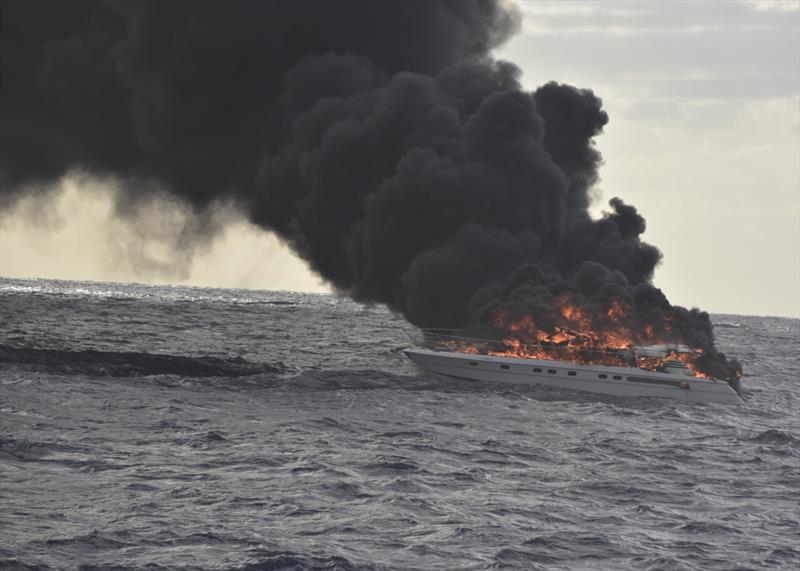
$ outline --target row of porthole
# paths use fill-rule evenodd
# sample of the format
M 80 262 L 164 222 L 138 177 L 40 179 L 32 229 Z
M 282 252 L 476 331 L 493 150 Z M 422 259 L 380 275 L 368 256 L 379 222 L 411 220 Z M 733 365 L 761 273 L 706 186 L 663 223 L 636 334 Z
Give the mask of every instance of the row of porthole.
M 613 375 L 613 380 L 622 380 L 622 375 Z M 597 376 L 602 379 L 606 379 L 609 375 L 601 373 Z M 538 373 L 542 372 L 542 368 L 532 368 L 533 372 Z M 546 371 L 550 374 L 555 374 L 558 372 L 554 369 L 549 369 Z M 568 376 L 576 376 L 577 373 L 574 371 L 568 371 Z
M 541 373 L 544 371 L 540 368 L 536 367 L 531 370 L 535 373 Z M 598 378 L 604 379 L 608 378 L 608 375 L 603 373 L 598 374 Z M 558 371 L 554 369 L 548 369 L 547 372 L 549 374 L 557 374 Z M 615 380 L 622 380 L 622 375 L 614 375 L 611 377 Z M 575 376 L 578 374 L 574 371 L 569 371 L 566 373 L 570 376 Z M 507 370 L 510 368 L 509 365 L 500 365 L 500 368 Z M 477 366 L 480 365 L 476 362 L 470 362 L 469 364 L 473 366 Z
M 554 369 L 548 369 L 547 372 L 549 374 L 557 374 L 558 371 Z M 541 373 L 543 369 L 539 368 L 532 368 L 533 372 L 537 373 Z M 578 374 L 574 371 L 569 371 L 566 373 L 570 376 L 575 376 Z
M 678 381 L 662 381 L 651 379 L 644 379 L 637 377 L 627 377 L 628 381 L 640 382 L 645 381 L 667 384 L 671 384 L 678 385 Z M 682 381 L 679 386 L 684 389 L 689 389 L 690 387 L 688 382 Z M 542 373 L 543 369 L 536 367 L 532 368 L 533 373 Z M 612 375 L 613 380 L 621 380 L 623 379 L 622 375 Z M 603 379 L 607 379 L 608 375 L 604 373 L 599 373 L 598 378 Z M 507 370 L 510 369 L 510 366 L 502 363 L 499 368 Z M 548 369 L 547 373 L 552 374 L 556 374 L 559 372 L 555 369 Z M 568 376 L 575 376 L 578 374 L 574 371 L 567 371 Z M 479 366 L 479 362 L 469 362 L 469 365 L 474 366 Z

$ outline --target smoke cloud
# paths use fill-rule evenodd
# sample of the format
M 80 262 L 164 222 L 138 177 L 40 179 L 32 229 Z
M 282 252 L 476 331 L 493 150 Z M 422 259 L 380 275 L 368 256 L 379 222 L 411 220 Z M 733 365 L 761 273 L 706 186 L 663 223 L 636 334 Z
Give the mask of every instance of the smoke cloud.
M 556 326 L 555 301 L 568 299 L 595 317 L 599 328 L 612 305 L 626 310 L 616 314 L 642 341 L 667 338 L 704 350 L 704 370 L 719 377 L 731 377 L 739 366 L 716 351 L 708 314 L 671 305 L 651 280 L 661 252 L 640 239 L 646 223 L 633 207 L 613 198 L 610 213 L 594 221 L 587 212 L 601 157 L 593 141 L 609 120 L 593 91 L 551 82 L 530 93 L 520 88 L 518 67 L 492 58 L 491 51 L 517 32 L 520 21 L 512 5 L 490 1 L 384 2 L 296 0 L 171 1 L 7 0 L 2 2 L 2 88 L 0 102 L 0 207 L 7 207 L 25 193 L 37 192 L 74 170 L 116 178 L 131 205 L 163 190 L 182 200 L 201 216 L 221 203 L 235 203 L 252 222 L 276 232 L 328 282 L 359 300 L 385 303 L 419 326 L 476 327 L 492 322 L 498 314 L 531 314 L 543 328 Z

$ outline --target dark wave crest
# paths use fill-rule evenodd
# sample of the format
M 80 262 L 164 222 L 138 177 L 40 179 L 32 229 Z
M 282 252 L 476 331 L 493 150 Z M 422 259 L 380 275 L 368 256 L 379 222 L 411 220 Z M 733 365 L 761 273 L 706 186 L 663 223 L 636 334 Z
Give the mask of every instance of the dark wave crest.
M 271 364 L 251 362 L 241 357 L 225 358 L 207 356 L 199 357 L 192 357 L 153 353 L 86 350 L 75 351 L 65 350 L 16 347 L 0 344 L 0 363 L 18 364 L 63 374 L 78 374 L 92 376 L 102 376 L 123 377 L 157 375 L 178 375 L 196 377 L 237 377 L 268 373 L 285 373 L 288 369 L 281 363 Z

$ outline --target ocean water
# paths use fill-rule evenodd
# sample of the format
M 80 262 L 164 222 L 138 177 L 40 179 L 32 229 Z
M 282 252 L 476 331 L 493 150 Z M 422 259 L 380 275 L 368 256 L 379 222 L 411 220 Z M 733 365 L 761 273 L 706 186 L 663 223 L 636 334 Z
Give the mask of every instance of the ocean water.
M 735 569 L 800 569 L 800 319 L 714 315 L 719 346 L 745 364 L 745 397 L 741 405 L 693 404 L 666 400 L 610 398 L 545 389 L 450 380 L 419 372 L 396 349 L 409 344 L 410 325 L 380 306 L 365 306 L 331 295 L 11 279 L 2 278 L 0 290 L 0 567 L 29 569 Z

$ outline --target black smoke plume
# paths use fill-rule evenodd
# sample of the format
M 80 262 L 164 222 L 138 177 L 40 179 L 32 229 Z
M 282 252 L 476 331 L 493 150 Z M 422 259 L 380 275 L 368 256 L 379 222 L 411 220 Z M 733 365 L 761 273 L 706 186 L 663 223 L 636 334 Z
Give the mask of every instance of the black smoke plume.
M 168 191 L 202 213 L 221 200 L 234 201 L 253 222 L 276 232 L 328 282 L 359 300 L 385 303 L 419 326 L 463 327 L 484 325 L 498 311 L 535 314 L 546 328 L 554 300 L 566 294 L 589 313 L 607 316 L 609 303 L 623 303 L 627 326 L 643 331 L 646 327 L 704 351 L 705 371 L 728 378 L 739 366 L 716 351 L 708 314 L 673 306 L 650 282 L 661 252 L 640 240 L 646 224 L 634 208 L 614 198 L 611 213 L 596 221 L 588 216 L 589 195 L 601 158 L 592 141 L 609 119 L 592 91 L 550 82 L 531 93 L 520 88 L 518 67 L 492 58 L 491 51 L 516 32 L 520 20 L 512 5 L 492 1 L 230 0 L 164 0 L 108 1 L 3 0 L 0 111 L 0 206 L 6 208 L 24 193 L 39 192 L 73 170 L 118 178 L 131 201 L 155 187 Z

